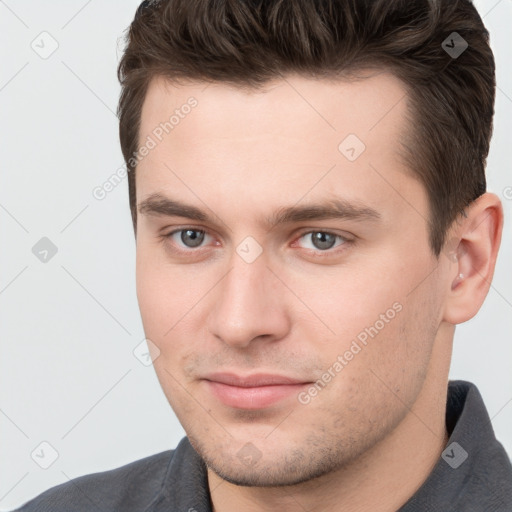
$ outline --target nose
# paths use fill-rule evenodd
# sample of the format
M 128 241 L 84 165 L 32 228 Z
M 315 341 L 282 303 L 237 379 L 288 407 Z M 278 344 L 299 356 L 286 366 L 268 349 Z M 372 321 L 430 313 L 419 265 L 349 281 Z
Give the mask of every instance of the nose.
M 290 328 L 290 312 L 287 308 L 287 302 L 290 298 L 286 296 L 286 289 L 268 265 L 267 260 L 262 256 L 251 263 L 244 261 L 238 254 L 234 254 L 229 271 L 215 288 L 214 304 L 209 319 L 208 331 L 226 344 L 236 348 L 247 348 L 257 340 L 271 342 L 285 337 Z

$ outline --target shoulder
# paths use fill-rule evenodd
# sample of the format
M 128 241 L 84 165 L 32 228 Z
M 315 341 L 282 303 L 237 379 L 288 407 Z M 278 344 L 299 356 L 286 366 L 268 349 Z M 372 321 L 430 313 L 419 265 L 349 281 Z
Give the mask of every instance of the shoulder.
M 168 467 L 176 450 L 168 450 L 130 463 L 112 470 L 81 476 L 47 490 L 25 504 L 14 512 L 71 512 L 86 512 L 99 511 L 106 512 L 111 510 L 138 511 L 144 510 L 161 491 Z

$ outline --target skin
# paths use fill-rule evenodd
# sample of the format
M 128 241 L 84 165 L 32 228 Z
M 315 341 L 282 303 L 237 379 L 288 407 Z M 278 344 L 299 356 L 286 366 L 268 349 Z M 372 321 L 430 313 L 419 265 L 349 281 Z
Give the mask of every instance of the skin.
M 139 213 L 136 235 L 137 294 L 146 337 L 154 343 L 154 366 L 165 395 L 196 450 L 207 463 L 209 485 L 214 511 L 303 511 L 366 510 L 395 511 L 409 499 L 430 474 L 448 440 L 444 422 L 449 366 L 455 325 L 475 316 L 489 289 L 499 245 L 503 218 L 500 200 L 488 192 L 474 202 L 452 226 L 447 237 L 451 245 L 437 259 L 428 242 L 428 201 L 424 187 L 399 159 L 399 136 L 409 129 L 406 117 L 407 94 L 400 81 L 387 72 L 374 72 L 357 81 L 316 80 L 294 75 L 267 83 L 264 91 L 252 92 L 225 84 L 188 82 L 173 84 L 160 77 L 152 80 L 142 109 L 140 143 L 192 95 L 198 103 L 138 164 L 136 179 L 138 205 L 155 193 L 201 208 L 214 219 L 202 222 L 183 217 Z M 402 308 L 306 405 L 294 394 L 264 409 L 250 410 L 227 406 L 214 397 L 203 378 L 208 372 L 227 371 L 239 374 L 273 373 L 315 382 L 348 350 L 356 337 L 396 304 Z M 379 218 L 306 220 L 269 227 L 261 220 L 283 207 L 321 202 L 334 198 L 377 211 Z M 337 148 L 348 134 L 356 134 L 367 148 L 351 163 Z M 237 253 L 237 247 L 250 235 L 263 252 L 250 264 Z M 177 229 L 203 230 L 206 236 L 198 248 L 181 232 L 165 237 Z M 332 248 L 315 245 L 311 233 L 333 233 Z M 239 454 L 252 453 L 252 464 Z

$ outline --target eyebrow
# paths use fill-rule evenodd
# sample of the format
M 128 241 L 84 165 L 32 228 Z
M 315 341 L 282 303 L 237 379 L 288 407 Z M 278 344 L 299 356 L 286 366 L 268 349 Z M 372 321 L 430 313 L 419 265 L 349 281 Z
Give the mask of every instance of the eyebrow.
M 263 218 L 262 225 L 272 228 L 281 224 L 293 223 L 316 220 L 336 219 L 362 221 L 377 221 L 381 219 L 381 215 L 374 209 L 347 201 L 336 197 L 323 202 L 298 206 L 297 205 L 279 208 L 272 215 Z M 177 217 L 182 217 L 197 221 L 215 224 L 215 215 L 211 216 L 206 212 L 197 207 L 164 196 L 155 192 L 139 203 L 138 212 L 142 215 Z

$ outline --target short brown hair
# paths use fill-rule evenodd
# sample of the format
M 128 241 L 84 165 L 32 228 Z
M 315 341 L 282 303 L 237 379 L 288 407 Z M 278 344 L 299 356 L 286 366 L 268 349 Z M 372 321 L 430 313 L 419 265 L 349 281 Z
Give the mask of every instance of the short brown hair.
M 118 68 L 118 75 L 122 88 L 118 109 L 121 147 L 128 169 L 129 198 L 134 230 L 137 222 L 135 178 L 141 111 L 148 85 L 153 77 L 162 76 L 171 80 L 188 79 L 223 82 L 243 87 L 258 87 L 287 73 L 295 73 L 316 78 L 341 76 L 355 70 L 369 67 L 391 71 L 406 87 L 412 129 L 402 141 L 404 162 L 425 187 L 429 200 L 430 246 L 438 257 L 445 241 L 446 232 L 459 213 L 486 190 L 485 168 L 492 130 L 495 94 L 495 62 L 489 43 L 489 34 L 473 4 L 468 0 L 159 0 L 142 2 L 126 36 L 126 47 Z M 469 46 L 457 57 L 449 51 L 457 37 Z

